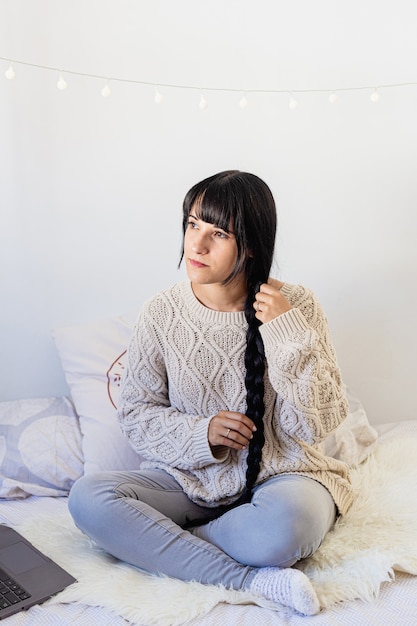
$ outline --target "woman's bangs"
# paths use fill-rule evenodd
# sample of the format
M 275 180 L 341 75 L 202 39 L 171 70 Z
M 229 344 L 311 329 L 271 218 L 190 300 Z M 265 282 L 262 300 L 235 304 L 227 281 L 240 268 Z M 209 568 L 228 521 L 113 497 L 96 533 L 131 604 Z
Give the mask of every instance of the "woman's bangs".
M 224 195 L 216 193 L 216 194 L 210 193 L 210 188 L 207 188 L 203 194 L 198 198 L 196 200 L 192 208 L 198 218 L 205 222 L 212 224 L 228 233 L 231 229 L 232 217 L 228 202 Z

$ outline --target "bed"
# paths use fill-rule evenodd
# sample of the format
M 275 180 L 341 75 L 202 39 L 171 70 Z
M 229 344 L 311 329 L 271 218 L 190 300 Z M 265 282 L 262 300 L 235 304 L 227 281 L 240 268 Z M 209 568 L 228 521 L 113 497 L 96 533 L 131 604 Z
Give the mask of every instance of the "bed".
M 108 468 L 136 468 L 138 460 L 119 431 L 115 416 L 127 342 L 135 313 L 55 330 L 54 337 L 70 391 L 69 396 L 28 399 L 0 403 L 0 521 L 14 526 L 33 543 L 71 573 L 78 581 L 44 604 L 7 619 L 10 626 L 82 624 L 98 626 L 134 624 L 140 626 L 221 626 L 237 624 L 241 626 L 268 626 L 310 624 L 317 626 L 334 626 L 345 624 L 400 625 L 417 623 L 417 420 L 393 422 L 372 427 L 360 402 L 348 389 L 349 418 L 324 444 L 328 453 L 343 459 L 351 465 L 356 497 L 352 510 L 338 521 L 316 554 L 298 566 L 310 577 L 319 597 L 322 609 L 315 617 L 303 617 L 283 607 L 274 606 L 249 592 L 235 591 L 149 575 L 114 559 L 102 551 L 74 527 L 67 508 L 67 496 L 72 485 L 82 474 Z

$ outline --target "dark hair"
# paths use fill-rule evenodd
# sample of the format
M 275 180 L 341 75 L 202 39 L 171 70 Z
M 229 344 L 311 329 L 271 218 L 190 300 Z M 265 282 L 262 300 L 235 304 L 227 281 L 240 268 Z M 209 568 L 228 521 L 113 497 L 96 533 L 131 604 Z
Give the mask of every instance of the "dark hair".
M 273 260 L 277 219 L 275 202 L 269 187 L 259 178 L 252 174 L 235 170 L 231 170 L 218 173 L 194 185 L 186 194 L 183 205 L 183 233 L 185 234 L 191 209 L 195 210 L 198 217 L 204 221 L 215 225 L 228 232 L 232 223 L 237 245 L 237 260 L 234 268 L 223 284 L 228 284 L 244 269 L 247 281 L 247 297 L 245 305 L 245 315 L 248 323 L 245 362 L 246 371 L 245 380 L 247 395 L 247 414 L 258 427 L 250 443 L 247 457 L 246 488 L 236 504 L 248 502 L 259 472 L 264 442 L 264 382 L 265 358 L 263 342 L 259 330 L 260 321 L 255 317 L 254 300 L 260 284 L 268 280 Z M 185 254 L 183 244 L 180 263 Z

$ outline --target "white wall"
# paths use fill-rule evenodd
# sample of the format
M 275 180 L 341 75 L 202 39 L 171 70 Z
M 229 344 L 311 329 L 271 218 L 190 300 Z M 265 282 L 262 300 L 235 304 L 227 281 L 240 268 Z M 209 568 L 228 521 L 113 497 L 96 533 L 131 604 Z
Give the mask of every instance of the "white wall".
M 15 64 L 16 79 L 3 78 L 9 62 L 0 60 L 0 400 L 64 393 L 67 389 L 50 333 L 51 328 L 113 315 L 140 305 L 145 298 L 183 276 L 176 268 L 179 256 L 181 203 L 186 190 L 200 178 L 229 167 L 249 170 L 267 180 L 275 195 L 279 209 L 278 274 L 284 280 L 304 283 L 315 290 L 326 309 L 345 380 L 361 398 L 373 422 L 415 418 L 416 292 L 416 257 L 417 85 L 380 89 L 380 102 L 370 103 L 370 90 L 346 90 L 332 107 L 327 100 L 330 89 L 416 81 L 417 40 L 415 33 L 417 10 L 414 0 L 336 2 L 332 0 L 209 0 L 143 0 L 2 0 L 0 7 L 0 56 L 75 72 L 159 83 L 222 88 L 226 91 L 204 91 L 209 107 L 199 110 L 199 89 L 159 88 L 165 98 L 162 105 L 153 104 L 153 88 L 123 81 L 111 82 L 112 97 L 100 96 L 103 80 L 63 72 L 69 86 L 63 93 L 56 88 L 58 72 Z M 248 93 L 252 90 L 308 90 L 298 95 L 299 108 L 289 111 L 287 93 Z M 240 109 L 237 104 L 242 94 L 227 89 L 247 90 L 248 108 Z

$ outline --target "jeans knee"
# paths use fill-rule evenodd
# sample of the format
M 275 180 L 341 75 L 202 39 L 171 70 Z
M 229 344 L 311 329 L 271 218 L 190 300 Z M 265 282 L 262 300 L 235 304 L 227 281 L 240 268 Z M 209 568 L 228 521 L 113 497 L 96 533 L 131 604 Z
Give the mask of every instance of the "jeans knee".
M 77 526 L 82 524 L 82 520 L 91 508 L 94 499 L 94 495 L 97 483 L 97 482 L 93 474 L 89 475 L 86 475 L 77 480 L 72 487 L 68 499 L 68 508 L 73 519 Z
M 258 567 L 265 566 L 290 567 L 300 560 L 311 556 L 319 547 L 335 519 L 336 509 L 333 501 L 327 490 L 318 483 L 310 479 L 302 478 L 302 482 L 296 477 L 290 477 L 286 480 L 278 481 L 271 485 L 271 490 L 260 488 L 254 499 L 254 503 L 262 514 L 262 529 L 264 537 L 259 540 L 259 547 L 255 554 L 260 563 Z M 274 489 L 276 485 L 280 490 L 281 499 L 277 497 Z M 256 546 L 256 536 L 252 536 L 253 545 Z
M 251 565 L 257 567 L 290 567 L 299 560 L 300 548 L 297 534 L 293 532 L 293 529 L 279 530 L 278 532 L 274 532 L 270 529 L 262 536 L 258 533 L 248 540 L 248 547 L 252 554 L 250 561 Z
M 250 532 L 245 538 L 245 545 L 246 557 L 243 561 L 255 567 L 290 567 L 300 560 L 309 556 L 319 547 L 322 537 L 317 537 L 316 533 L 310 533 L 306 524 L 297 522 L 292 524 L 266 528 L 261 530 Z

